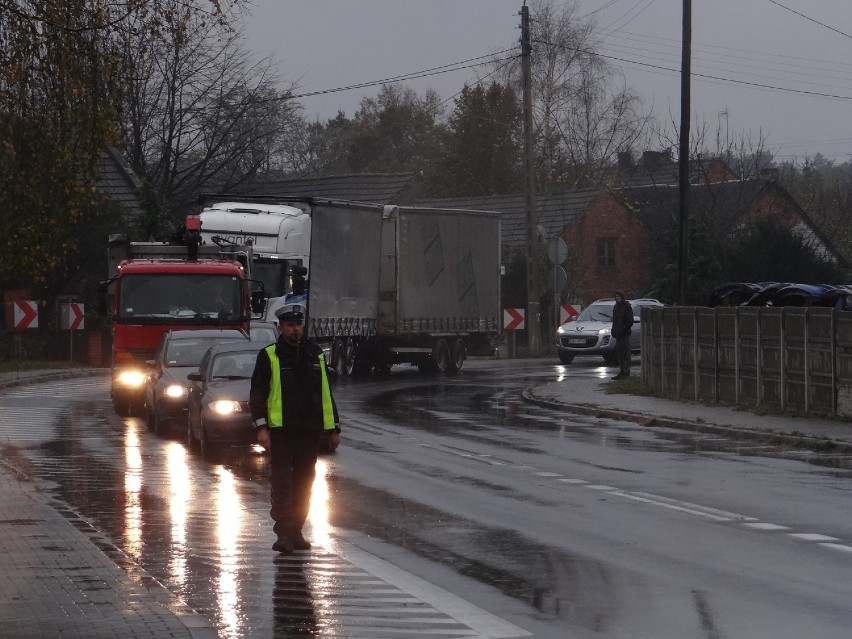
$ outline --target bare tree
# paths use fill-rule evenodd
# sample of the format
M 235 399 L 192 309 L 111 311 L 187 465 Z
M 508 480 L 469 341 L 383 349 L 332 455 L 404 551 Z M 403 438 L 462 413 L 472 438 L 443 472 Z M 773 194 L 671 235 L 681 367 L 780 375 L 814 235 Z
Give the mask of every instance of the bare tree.
M 131 165 L 141 175 L 149 179 L 160 192 L 170 210 L 182 214 L 193 204 L 199 190 L 230 190 L 261 173 L 279 174 L 287 170 L 286 150 L 303 126 L 299 104 L 290 99 L 293 86 L 282 90 L 273 65 L 268 58 L 255 63 L 240 47 L 240 32 L 233 26 L 240 21 L 240 5 L 230 6 L 226 21 L 210 21 L 200 14 L 183 12 L 187 0 L 162 0 L 171 4 L 172 11 L 158 32 L 152 29 L 145 14 L 136 16 L 138 24 L 122 33 L 128 79 L 125 131 Z
M 640 100 L 627 86 L 622 76 L 597 53 L 594 22 L 579 18 L 576 0 L 571 0 L 556 8 L 552 0 L 533 0 L 531 18 L 533 53 L 532 67 L 535 137 L 541 169 L 538 181 L 541 186 L 556 181 L 579 187 L 600 184 L 620 152 L 631 151 L 646 132 L 651 116 L 639 112 Z M 520 64 L 507 65 L 501 73 L 520 95 L 521 89 Z

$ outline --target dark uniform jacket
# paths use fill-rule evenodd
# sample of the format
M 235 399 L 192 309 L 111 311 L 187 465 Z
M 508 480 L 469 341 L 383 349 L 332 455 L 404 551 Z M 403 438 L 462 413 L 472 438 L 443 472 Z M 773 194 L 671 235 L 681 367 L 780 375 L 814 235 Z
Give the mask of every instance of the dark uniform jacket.
M 622 339 L 628 337 L 631 332 L 631 328 L 634 322 L 634 315 L 631 305 L 625 300 L 614 303 L 613 312 L 612 336 L 616 339 Z
M 283 429 L 302 429 L 322 431 L 324 429 L 322 392 L 323 364 L 319 357 L 322 352 L 321 348 L 312 340 L 305 340 L 298 347 L 294 347 L 279 339 L 274 348 L 279 361 L 282 391 Z M 263 349 L 258 355 L 254 372 L 252 377 L 249 404 L 253 420 L 267 422 L 267 402 L 272 375 L 269 356 Z M 332 397 L 335 424 L 340 424 L 337 409 Z

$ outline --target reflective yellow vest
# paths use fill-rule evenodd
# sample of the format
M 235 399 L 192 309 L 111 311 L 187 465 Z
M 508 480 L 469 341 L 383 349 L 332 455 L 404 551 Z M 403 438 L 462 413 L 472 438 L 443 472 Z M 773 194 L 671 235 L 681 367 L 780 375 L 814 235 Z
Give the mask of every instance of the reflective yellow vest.
M 264 349 L 269 357 L 271 372 L 269 392 L 267 399 L 267 419 L 269 428 L 283 427 L 283 405 L 281 389 L 280 365 L 275 349 L 276 345 L 272 344 Z M 334 412 L 323 353 L 319 352 L 318 358 L 320 363 L 323 419 L 323 426 L 325 430 L 335 430 Z

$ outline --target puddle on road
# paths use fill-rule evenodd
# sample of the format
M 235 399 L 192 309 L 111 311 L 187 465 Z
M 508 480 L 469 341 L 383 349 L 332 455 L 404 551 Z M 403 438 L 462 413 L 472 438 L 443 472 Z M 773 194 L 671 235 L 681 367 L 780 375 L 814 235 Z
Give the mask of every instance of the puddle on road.
M 852 455 L 777 443 L 743 439 L 724 438 L 718 435 L 658 427 L 646 428 L 632 423 L 588 415 L 572 414 L 527 403 L 520 396 L 520 389 L 512 391 L 502 387 L 484 391 L 481 386 L 455 384 L 449 394 L 445 384 L 437 384 L 395 389 L 372 395 L 362 407 L 378 417 L 429 433 L 448 434 L 471 441 L 486 441 L 491 444 L 533 453 L 542 451 L 523 442 L 520 436 L 525 432 L 551 433 L 587 443 L 638 451 L 725 457 L 736 456 L 772 458 L 800 462 L 833 469 L 827 476 L 838 478 L 852 478 Z M 518 438 L 492 437 L 496 426 L 520 433 Z M 455 415 L 462 415 L 468 418 L 451 418 Z
M 611 580 L 605 564 L 537 543 L 510 529 L 493 528 L 416 503 L 405 500 L 386 492 L 346 479 L 347 500 L 336 503 L 330 522 L 335 527 L 349 528 L 405 549 L 423 558 L 439 563 L 463 576 L 494 587 L 507 596 L 526 603 L 547 619 L 570 618 L 573 623 L 583 623 L 577 614 L 590 619 L 605 615 L 606 597 L 599 596 L 611 588 Z

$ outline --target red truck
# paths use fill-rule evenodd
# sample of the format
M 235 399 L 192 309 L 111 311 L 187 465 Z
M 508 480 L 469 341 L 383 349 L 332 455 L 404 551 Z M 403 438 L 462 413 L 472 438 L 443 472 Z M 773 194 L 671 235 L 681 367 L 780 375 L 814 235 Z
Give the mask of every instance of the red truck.
M 189 216 L 181 243 L 153 242 L 129 242 L 126 235 L 110 235 L 108 257 L 111 277 L 105 281 L 113 321 L 111 398 L 116 412 L 124 416 L 138 410 L 144 403 L 148 361 L 152 359 L 160 339 L 166 331 L 208 328 L 241 329 L 248 333 L 252 313 L 261 314 L 264 307 L 263 285 L 250 278 L 252 258 L 251 245 L 201 245 L 199 216 Z

